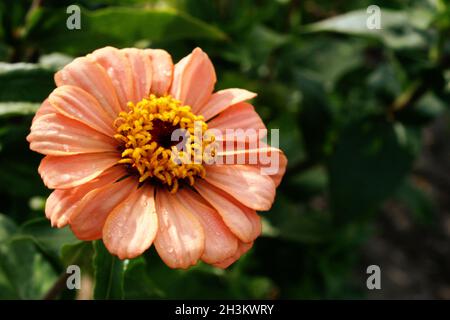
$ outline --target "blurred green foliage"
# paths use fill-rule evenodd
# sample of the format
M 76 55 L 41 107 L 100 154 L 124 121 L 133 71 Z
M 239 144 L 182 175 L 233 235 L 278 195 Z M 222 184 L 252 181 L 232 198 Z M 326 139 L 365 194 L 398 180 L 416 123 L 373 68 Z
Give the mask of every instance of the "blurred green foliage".
M 69 30 L 64 26 L 67 18 L 66 8 L 75 1 L 62 0 L 8 0 L 0 2 L 0 205 L 0 299 L 39 299 L 44 297 L 68 265 L 76 263 L 95 280 L 94 297 L 99 299 L 126 298 L 347 298 L 364 296 L 363 284 L 354 283 L 352 275 L 357 264 L 361 245 L 372 235 L 374 218 L 385 199 L 396 198 L 411 209 L 418 224 L 431 220 L 434 208 L 430 199 L 408 179 L 412 168 L 422 149 L 422 130 L 427 124 L 448 111 L 450 83 L 450 4 L 444 0 L 356 0 L 352 1 L 296 0 L 88 0 L 76 2 L 82 7 L 81 30 Z M 68 229 L 52 229 L 43 214 L 43 204 L 50 191 L 45 188 L 37 173 L 40 156 L 30 151 L 26 140 L 33 113 L 54 87 L 52 74 L 72 59 L 105 45 L 165 48 L 176 61 L 199 45 L 210 55 L 218 74 L 218 88 L 240 87 L 259 92 L 254 104 L 269 128 L 280 128 L 280 143 L 289 160 L 289 167 L 271 211 L 262 213 L 265 231 L 252 250 L 225 272 L 200 263 L 189 270 L 171 270 L 162 263 L 152 248 L 148 253 L 131 261 L 122 262 L 110 256 L 101 243 L 84 243 L 77 241 Z M 371 30 L 366 27 L 367 7 L 375 3 L 382 8 L 382 30 Z M 64 289 L 59 298 L 74 298 L 74 293 Z

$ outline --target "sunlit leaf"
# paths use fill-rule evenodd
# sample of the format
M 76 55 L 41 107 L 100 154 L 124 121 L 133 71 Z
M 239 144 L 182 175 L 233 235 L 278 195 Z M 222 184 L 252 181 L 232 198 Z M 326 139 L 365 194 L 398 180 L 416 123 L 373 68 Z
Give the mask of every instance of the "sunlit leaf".
M 37 103 L 23 102 L 0 102 L 0 117 L 12 116 L 21 115 L 27 115 L 34 114 L 39 107 L 41 105 Z
M 426 29 L 431 20 L 432 16 L 427 11 L 414 11 L 410 12 L 400 11 L 396 11 L 384 8 L 380 8 L 380 28 L 369 26 L 371 17 L 373 13 L 365 10 L 357 10 L 324 20 L 302 27 L 302 32 L 334 32 L 355 35 L 366 36 L 380 39 L 389 46 L 393 48 L 412 48 L 423 47 L 426 43 L 426 39 L 420 31 Z
M 73 55 L 84 54 L 107 45 L 122 47 L 133 46 L 140 40 L 152 41 L 190 39 L 202 39 L 222 40 L 226 39 L 226 35 L 218 29 L 183 13 L 170 9 L 157 9 L 122 7 L 112 7 L 93 11 L 82 9 L 80 30 L 69 30 L 66 26 L 66 21 L 68 17 L 63 10 L 55 10 L 47 9 L 37 10 L 28 28 L 27 36 L 30 42 L 43 48 L 48 52 L 57 51 Z

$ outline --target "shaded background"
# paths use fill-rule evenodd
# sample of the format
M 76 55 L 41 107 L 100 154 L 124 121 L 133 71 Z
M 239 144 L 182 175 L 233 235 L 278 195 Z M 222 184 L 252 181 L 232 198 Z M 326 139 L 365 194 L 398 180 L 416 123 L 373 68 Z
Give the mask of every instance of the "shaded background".
M 82 8 L 81 30 L 68 30 L 66 8 L 74 1 L 48 0 L 39 1 L 7 0 L 0 3 L 0 174 L 0 299 L 149 298 L 429 298 L 450 299 L 450 164 L 450 116 L 450 4 L 443 0 L 336 1 L 256 0 L 168 0 L 164 1 L 114 0 L 77 1 Z M 168 50 L 176 62 L 198 45 L 208 53 L 217 69 L 218 88 L 241 87 L 259 93 L 253 104 L 268 127 L 280 129 L 280 144 L 289 159 L 289 166 L 271 211 L 262 213 L 265 231 L 251 251 L 226 271 L 200 264 L 186 271 L 168 269 L 152 249 L 135 260 L 122 262 L 110 256 L 100 243 L 78 242 L 68 229 L 52 229 L 42 213 L 48 193 L 36 171 L 41 157 L 29 150 L 26 138 L 34 111 L 54 88 L 53 73 L 74 58 L 106 45 L 162 48 Z M 65 290 L 65 267 L 76 263 L 82 267 L 83 289 L 79 292 Z M 369 291 L 366 287 L 366 267 L 372 264 L 380 265 L 382 274 L 382 290 Z M 367 7 L 373 4 L 382 7 L 382 30 L 370 30 L 366 27 Z

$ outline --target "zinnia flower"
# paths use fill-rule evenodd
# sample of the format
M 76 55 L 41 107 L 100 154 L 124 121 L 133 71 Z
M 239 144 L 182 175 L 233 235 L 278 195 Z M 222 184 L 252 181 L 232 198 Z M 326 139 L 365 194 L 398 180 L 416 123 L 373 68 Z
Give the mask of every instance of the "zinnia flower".
M 287 160 L 280 150 L 261 143 L 254 148 L 243 135 L 214 135 L 201 140 L 192 135 L 181 136 L 185 147 L 195 155 L 218 143 L 225 146 L 210 152 L 217 158 L 268 154 L 275 157 L 278 163 L 272 175 L 263 174 L 263 169 L 269 165 L 260 161 L 249 164 L 208 164 L 204 161 L 178 162 L 171 157 L 178 148 L 171 138 L 174 131 L 180 129 L 192 134 L 197 123 L 202 134 L 213 127 L 219 134 L 229 129 L 265 129 L 264 124 L 251 105 L 245 102 L 257 95 L 244 89 L 226 89 L 213 93 L 216 77 L 214 68 L 208 56 L 198 47 L 174 66 L 170 55 L 165 50 L 105 47 L 75 60 L 55 74 L 56 88 L 43 103 L 34 117 L 28 139 L 31 149 L 45 155 L 38 170 L 46 186 L 54 190 L 47 200 L 45 212 L 52 225 L 60 228 L 68 225 L 80 240 L 102 239 L 107 249 L 121 259 L 132 258 L 140 255 L 154 243 L 156 250 L 165 263 L 172 268 L 186 268 L 197 263 L 199 259 L 219 267 L 226 268 L 252 247 L 253 241 L 261 234 L 261 221 L 256 211 L 268 210 L 274 201 L 275 191 L 285 171 Z

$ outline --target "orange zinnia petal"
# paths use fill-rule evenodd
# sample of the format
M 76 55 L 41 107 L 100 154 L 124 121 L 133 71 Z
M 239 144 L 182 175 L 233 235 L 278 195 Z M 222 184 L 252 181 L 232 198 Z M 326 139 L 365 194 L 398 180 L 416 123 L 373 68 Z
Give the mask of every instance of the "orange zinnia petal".
M 242 102 L 232 106 L 222 112 L 215 118 L 208 122 L 208 128 L 220 130 L 222 135 L 217 137 L 216 140 L 220 141 L 229 139 L 226 134 L 226 130 L 238 130 L 243 132 L 240 134 L 236 131 L 232 139 L 246 139 L 255 137 L 258 139 L 263 137 L 264 135 L 258 136 L 259 130 L 264 130 L 266 128 L 263 122 L 251 104 Z M 249 129 L 253 131 L 251 132 L 244 132 Z M 255 134 L 251 134 L 254 130 Z
M 88 192 L 112 183 L 126 174 L 126 173 L 123 167 L 116 166 L 107 170 L 101 175 L 99 177 L 77 187 L 68 189 L 58 189 L 52 192 L 52 193 L 47 199 L 45 209 L 46 217 L 51 220 L 51 225 L 59 228 L 64 227 L 69 222 L 69 218 L 76 209 L 79 203 Z
M 77 206 L 76 211 L 71 215 L 69 220 L 72 230 L 79 239 L 86 240 L 93 240 L 102 238 L 102 231 L 106 220 L 113 210 L 127 198 L 130 193 L 136 192 L 137 183 L 130 178 L 122 180 L 91 191 L 87 194 Z
M 261 171 L 257 168 L 251 166 L 241 165 L 214 165 L 207 167 L 207 172 L 205 180 L 211 184 L 225 191 L 247 207 L 257 210 L 269 210 L 274 200 L 275 194 L 275 185 L 269 176 L 261 174 Z
M 260 169 L 271 168 L 270 170 L 265 170 L 261 172 L 271 177 L 274 182 L 276 187 L 280 184 L 282 178 L 286 170 L 287 164 L 287 158 L 281 150 L 267 145 L 261 141 L 259 141 L 259 147 L 251 148 L 249 144 L 245 144 L 242 146 L 236 144 L 235 149 L 219 151 L 216 156 L 217 163 L 227 163 L 226 160 L 228 157 L 230 162 L 235 161 L 239 157 L 243 157 L 245 164 L 254 166 Z M 256 159 L 255 163 L 251 162 Z
M 174 77 L 171 89 L 171 95 L 185 104 L 191 106 L 194 113 L 197 113 L 210 98 L 216 81 L 216 76 L 214 68 L 208 56 L 200 48 L 195 48 L 192 53 L 181 60 L 175 65 L 174 72 Z
M 219 262 L 233 255 L 236 251 L 238 247 L 238 240 L 236 237 L 224 223 L 220 215 L 204 200 L 196 193 L 193 190 L 183 189 L 175 194 L 179 201 L 184 204 L 199 221 L 203 228 L 205 236 L 205 249 L 201 258 L 205 262 L 210 264 Z
M 77 58 L 54 75 L 57 86 L 69 85 L 78 86 L 95 97 L 102 107 L 105 112 L 111 116 L 114 120 L 122 109 L 120 105 L 112 82 L 104 68 L 94 61 L 85 57 Z
M 133 80 L 133 76 L 131 72 L 131 68 L 129 61 L 121 50 L 111 47 L 105 47 L 95 51 L 87 57 L 92 59 L 104 68 L 104 69 L 111 80 L 111 82 L 114 87 L 121 109 L 127 110 L 127 103 L 133 100 L 134 96 Z
M 133 93 L 133 98 L 130 100 L 134 103 L 138 102 L 149 95 L 152 83 L 152 63 L 150 57 L 143 52 L 145 51 L 134 48 L 127 48 L 121 50 L 124 54 L 128 60 L 131 69 L 133 85 L 134 92 Z
M 154 190 L 154 186 L 143 186 L 129 195 L 126 199 L 117 206 L 108 217 L 103 228 L 103 240 L 107 249 L 113 254 L 117 255 L 121 259 L 131 259 L 141 254 L 150 247 L 156 235 L 158 227 L 158 221 L 155 207 Z
M 119 156 L 114 153 L 86 153 L 88 154 L 83 154 L 67 156 L 47 156 L 42 160 L 38 170 L 45 185 L 49 188 L 60 189 L 76 187 L 97 177 L 103 172 L 117 163 Z
M 238 238 L 244 242 L 250 242 L 257 238 L 261 232 L 261 223 L 260 218 L 255 211 L 243 205 L 231 196 L 225 192 L 205 181 L 199 180 L 194 187 L 200 194 L 204 198 L 218 211 L 225 223 Z
M 253 242 L 246 243 L 242 242 L 240 242 L 238 248 L 234 254 L 234 255 L 220 262 L 214 264 L 216 267 L 224 269 L 228 268 L 229 266 L 235 262 L 243 255 L 251 249 L 253 245 Z
M 158 96 L 162 96 L 166 95 L 169 91 L 170 87 L 172 83 L 173 74 L 173 70 L 174 66 L 170 54 L 163 50 L 159 49 L 145 49 L 144 53 L 149 56 L 151 61 L 152 67 L 152 76 L 151 93 L 152 93 Z
M 110 117 L 102 108 L 95 98 L 81 88 L 74 86 L 62 86 L 55 89 L 50 95 L 48 99 L 49 103 L 60 113 L 72 119 L 77 120 L 106 135 L 110 136 L 114 135 L 115 132 L 111 124 L 112 124 L 115 118 Z
M 115 152 L 117 145 L 117 141 L 111 137 L 109 137 L 75 120 L 70 119 L 60 114 L 54 114 L 41 115 L 32 125 L 31 132 L 27 138 L 30 143 L 30 149 L 43 154 L 60 156 L 65 155 L 69 155 L 85 153 L 106 152 Z
M 197 111 L 200 114 L 204 116 L 206 120 L 210 119 L 221 112 L 225 110 L 229 107 L 256 97 L 256 94 L 247 90 L 234 88 L 232 89 L 227 89 L 218 91 L 213 94 L 207 104 Z
M 57 110 L 52 106 L 47 98 L 41 105 L 36 112 L 33 118 L 32 123 L 33 123 L 39 118 L 42 116 L 49 114 L 57 113 Z
M 158 216 L 159 226 L 158 232 L 155 241 L 155 247 L 162 260 L 171 268 L 187 268 L 192 265 L 195 265 L 203 253 L 204 249 L 205 236 L 201 225 L 197 218 L 180 202 L 178 198 L 161 188 L 156 192 L 156 208 Z

